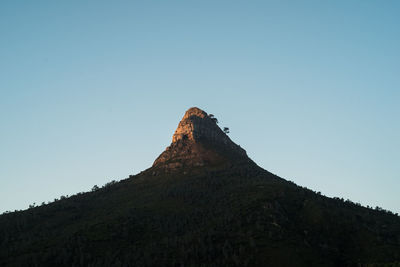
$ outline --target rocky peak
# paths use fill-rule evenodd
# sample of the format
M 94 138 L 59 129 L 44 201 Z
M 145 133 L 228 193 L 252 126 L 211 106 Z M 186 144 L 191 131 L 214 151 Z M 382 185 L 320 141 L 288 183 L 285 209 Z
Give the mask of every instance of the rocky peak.
M 179 124 L 172 138 L 172 143 L 155 161 L 153 166 L 162 166 L 168 169 L 175 169 L 184 166 L 201 166 L 229 160 L 229 161 L 241 159 L 249 160 L 244 149 L 234 143 L 218 126 L 215 118 L 209 115 L 204 111 L 196 107 L 191 107 L 185 114 Z
M 202 139 L 206 139 L 209 141 L 218 141 L 226 143 L 229 138 L 221 130 L 217 125 L 215 120 L 214 120 L 205 112 L 197 107 L 193 107 L 186 111 L 185 115 L 180 122 L 172 138 L 172 143 L 178 142 L 179 140 L 186 139 L 194 142 L 198 142 Z

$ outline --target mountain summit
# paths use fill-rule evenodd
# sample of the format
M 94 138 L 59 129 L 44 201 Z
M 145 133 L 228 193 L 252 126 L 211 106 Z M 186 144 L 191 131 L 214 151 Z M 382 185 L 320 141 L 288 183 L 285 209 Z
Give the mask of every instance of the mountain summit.
M 198 108 L 190 108 L 184 115 L 173 136 L 171 145 L 157 158 L 152 167 L 118 182 L 112 181 L 101 187 L 94 186 L 91 191 L 57 199 L 53 202 L 25 210 L 0 215 L 0 266 L 68 266 L 165 267 L 188 266 L 216 267 L 223 266 L 257 267 L 272 266 L 293 267 L 326 266 L 331 267 L 376 266 L 400 266 L 400 217 L 388 211 L 366 208 L 349 200 L 329 198 L 281 178 L 261 168 L 247 157 L 246 152 L 232 141 L 218 126 L 215 118 Z
M 175 170 L 184 167 L 193 167 L 218 164 L 224 162 L 234 162 L 243 161 L 248 162 L 252 161 L 247 156 L 246 151 L 232 141 L 217 125 L 217 121 L 213 116 L 208 114 L 204 111 L 196 107 L 188 109 L 179 124 L 172 138 L 172 143 L 154 162 L 153 167 L 161 167 L 167 170 Z

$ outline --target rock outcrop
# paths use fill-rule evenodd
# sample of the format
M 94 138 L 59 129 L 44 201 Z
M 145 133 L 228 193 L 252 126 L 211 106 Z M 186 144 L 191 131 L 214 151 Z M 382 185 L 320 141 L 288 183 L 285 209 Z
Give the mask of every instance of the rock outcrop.
M 186 111 L 173 136 L 171 145 L 155 160 L 153 167 L 163 167 L 166 169 L 177 169 L 183 166 L 190 167 L 203 166 L 207 164 L 215 164 L 223 162 L 251 161 L 247 156 L 246 151 L 236 144 L 219 128 L 215 119 L 199 108 L 193 107 Z

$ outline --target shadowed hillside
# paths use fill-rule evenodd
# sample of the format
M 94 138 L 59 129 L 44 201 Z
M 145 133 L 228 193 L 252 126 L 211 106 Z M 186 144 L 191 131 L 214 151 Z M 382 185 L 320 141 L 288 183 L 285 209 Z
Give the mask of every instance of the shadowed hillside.
M 134 176 L 89 192 L 60 200 L 50 204 L 0 216 L 0 266 L 259 266 L 400 266 L 400 218 L 387 212 L 365 208 L 350 202 L 326 197 L 287 181 L 257 166 L 247 155 L 244 149 L 234 143 L 218 126 L 214 118 L 198 108 L 191 108 L 186 112 L 175 133 L 171 144 L 155 161 L 152 167 Z

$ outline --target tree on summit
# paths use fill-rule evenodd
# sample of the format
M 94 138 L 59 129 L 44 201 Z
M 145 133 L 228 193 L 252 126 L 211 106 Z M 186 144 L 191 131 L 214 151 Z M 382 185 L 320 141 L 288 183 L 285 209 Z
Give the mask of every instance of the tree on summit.
M 209 114 L 208 116 L 211 120 L 217 124 L 218 124 L 218 119 L 216 118 L 215 117 L 213 114 Z
M 230 132 L 229 127 L 224 127 L 223 130 L 224 133 L 227 134 Z

